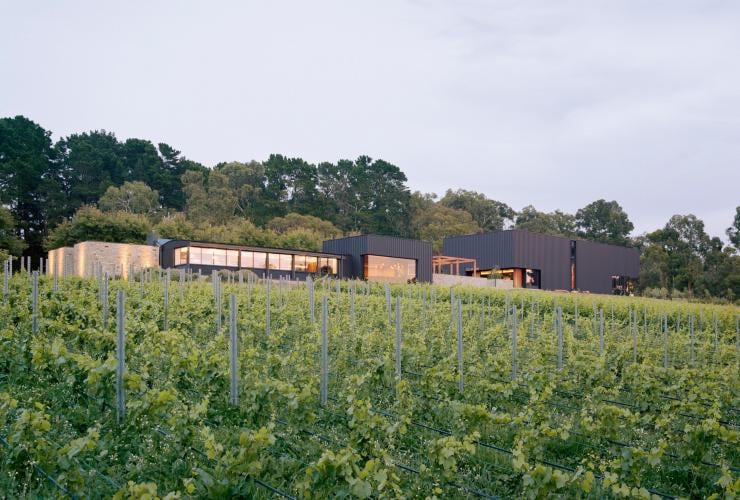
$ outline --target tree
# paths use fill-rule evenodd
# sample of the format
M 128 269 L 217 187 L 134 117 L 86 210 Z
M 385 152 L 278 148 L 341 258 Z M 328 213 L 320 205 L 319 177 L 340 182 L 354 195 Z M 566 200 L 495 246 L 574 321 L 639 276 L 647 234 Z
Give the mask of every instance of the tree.
M 620 245 L 625 245 L 629 242 L 628 235 L 634 228 L 623 208 L 615 201 L 608 202 L 602 198 L 576 211 L 575 220 L 578 230 L 578 235 L 585 239 L 606 243 Z
M 668 280 L 668 288 L 693 292 L 697 281 L 702 273 L 704 260 L 710 246 L 710 240 L 704 230 L 704 223 L 693 215 L 689 214 L 685 216 L 673 215 L 664 228 L 648 234 L 647 238 L 650 243 L 659 246 L 667 254 Z
M 38 255 L 42 252 L 42 242 L 46 232 L 49 215 L 62 199 L 59 197 L 61 190 L 50 133 L 32 121 L 22 116 L 0 119 L 0 205 L 8 207 L 13 217 L 13 233 L 24 240 L 29 247 L 29 254 Z M 11 230 L 5 227 L 6 232 Z
M 315 233 L 324 239 L 331 239 L 340 237 L 343 233 L 330 222 L 313 216 L 294 213 L 290 213 L 283 217 L 278 217 L 271 219 L 266 227 L 279 235 L 283 235 L 296 230 L 306 230 Z
M 536 210 L 534 206 L 530 205 L 525 207 L 517 214 L 514 228 L 538 233 L 547 234 L 572 238 L 576 236 L 575 225 L 575 216 L 557 210 L 551 213 L 540 212 Z
M 648 288 L 663 288 L 668 289 L 668 254 L 664 249 L 656 245 L 647 245 L 641 253 L 640 265 L 639 286 L 642 291 Z
M 82 206 L 74 215 L 71 220 L 64 222 L 51 231 L 46 242 L 46 248 L 51 249 L 68 246 L 72 246 L 78 242 L 91 240 L 98 241 L 124 243 L 144 243 L 150 230 L 150 222 L 142 215 L 124 212 L 115 212 L 105 213 L 92 206 Z
M 0 250 L 4 251 L 5 255 L 0 260 L 4 262 L 4 260 L 9 255 L 20 256 L 26 247 L 26 243 L 15 235 L 15 223 L 11 212 L 7 209 L 0 207 Z
M 160 207 L 159 203 L 160 199 L 159 194 L 156 190 L 153 190 L 143 182 L 137 181 L 130 182 L 126 181 L 122 186 L 118 187 L 113 186 L 109 187 L 100 199 L 98 203 L 99 208 L 105 212 L 111 212 L 120 211 L 139 214 L 150 215 L 154 214 Z
M 186 203 L 185 208 L 187 216 L 190 220 L 195 221 L 208 220 L 211 216 L 208 203 L 208 193 L 205 183 L 205 179 L 208 172 L 204 173 L 193 170 L 188 170 L 182 176 L 182 181 L 183 191 L 186 197 Z
M 392 235 L 405 235 L 409 233 L 408 220 L 409 200 L 410 194 L 405 184 L 407 180 L 405 174 L 397 167 L 382 160 L 373 161 L 370 157 L 360 156 L 356 161 L 340 160 L 337 164 L 323 163 L 318 166 L 318 176 L 319 188 L 327 203 L 326 212 L 322 215 L 346 232 L 374 233 Z
M 81 206 L 95 204 L 108 187 L 120 185 L 129 177 L 123 158 L 121 145 L 113 133 L 102 130 L 72 135 L 59 141 L 56 146 L 62 165 L 66 188 L 65 195 L 67 199 L 65 217 L 69 217 Z
M 725 247 L 719 238 L 715 237 L 709 241 L 708 250 L 705 257 L 703 270 L 696 284 L 696 289 L 702 292 L 704 296 L 725 297 L 731 299 L 740 296 L 740 256 L 735 255 L 735 250 L 729 246 Z
M 423 194 L 415 191 L 411 196 L 411 219 L 410 226 L 413 237 L 432 243 L 433 251 L 438 255 L 442 250 L 443 238 L 452 236 L 477 233 L 481 232 L 481 228 L 477 224 L 470 213 L 461 209 L 457 209 L 435 202 L 436 194 Z
M 186 199 L 181 180 L 183 174 L 187 171 L 195 171 L 204 174 L 209 170 L 206 167 L 199 163 L 187 159 L 177 150 L 165 143 L 158 143 L 158 149 L 162 162 L 162 167 L 157 173 L 156 180 L 152 180 L 149 184 L 160 193 L 161 203 L 164 207 L 172 208 L 176 210 L 184 210 Z
M 217 165 L 209 177 L 209 198 L 212 204 L 218 204 L 218 198 L 226 197 L 233 205 L 232 214 L 239 216 L 252 218 L 258 214 L 262 198 L 265 169 L 261 163 L 253 161 L 248 163 L 232 162 Z M 228 207 L 222 211 L 229 212 Z
M 280 216 L 286 213 L 294 212 L 307 215 L 322 216 L 326 205 L 326 200 L 318 185 L 318 168 L 300 158 L 288 158 L 278 154 L 272 154 L 264 164 L 265 173 L 263 206 L 266 212 L 256 216 L 260 220 L 265 220 L 271 216 Z
M 513 221 L 515 214 L 514 210 L 504 203 L 489 199 L 484 194 L 476 192 L 459 189 L 455 191 L 448 189 L 443 198 L 438 202 L 444 206 L 467 211 L 482 230 L 487 232 L 494 231 L 498 231 L 503 229 L 507 221 Z
M 740 250 L 740 205 L 736 209 L 733 225 L 726 230 L 726 233 L 731 242 L 736 249 Z
M 175 212 L 164 217 L 154 226 L 153 230 L 159 237 L 169 239 L 194 240 L 196 237 L 196 229 L 195 224 L 186 217 L 184 213 L 179 212 Z

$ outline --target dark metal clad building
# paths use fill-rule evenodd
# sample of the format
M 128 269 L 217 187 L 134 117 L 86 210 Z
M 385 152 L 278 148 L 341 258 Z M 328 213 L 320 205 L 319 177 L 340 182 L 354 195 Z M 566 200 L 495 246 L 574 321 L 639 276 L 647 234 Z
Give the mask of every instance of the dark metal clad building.
M 633 248 L 629 248 L 583 240 L 576 240 L 575 245 L 576 258 L 575 275 L 575 288 L 581 290 L 586 290 L 596 293 L 612 293 L 615 277 L 626 277 L 635 278 L 639 277 L 640 263 L 639 251 Z
M 347 278 L 359 278 L 374 281 L 407 282 L 413 281 L 432 282 L 432 248 L 430 243 L 421 241 L 388 236 L 372 235 L 361 235 L 325 241 L 323 245 L 323 251 L 335 254 L 346 255 L 348 264 L 343 275 Z
M 496 232 L 447 238 L 443 243 L 443 253 L 447 256 L 477 259 L 477 274 L 481 276 L 496 274 L 504 279 L 512 279 L 515 287 L 524 287 L 554 290 L 579 290 L 600 293 L 620 293 L 630 279 L 635 279 L 639 274 L 639 252 L 635 249 L 530 232 L 521 230 L 509 230 Z M 472 274 L 472 265 L 466 265 L 462 274 Z

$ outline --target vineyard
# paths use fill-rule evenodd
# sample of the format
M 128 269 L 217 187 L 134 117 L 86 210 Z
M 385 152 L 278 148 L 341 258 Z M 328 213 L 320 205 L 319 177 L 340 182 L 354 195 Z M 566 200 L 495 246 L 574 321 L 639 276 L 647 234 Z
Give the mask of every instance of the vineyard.
M 321 279 L 299 284 L 231 274 L 210 277 L 148 272 L 129 280 L 56 278 L 19 273 L 5 278 L 0 314 L 0 496 L 82 498 L 324 498 L 328 497 L 485 498 L 622 498 L 734 498 L 740 495 L 740 340 L 737 308 L 620 297 L 444 287 L 418 284 L 401 286 Z

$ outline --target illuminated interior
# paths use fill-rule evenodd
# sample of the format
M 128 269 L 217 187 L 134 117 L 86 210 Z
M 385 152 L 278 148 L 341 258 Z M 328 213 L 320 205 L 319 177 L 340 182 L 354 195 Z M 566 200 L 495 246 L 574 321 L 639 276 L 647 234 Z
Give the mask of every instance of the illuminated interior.
M 333 258 L 276 253 L 272 253 L 191 246 L 178 248 L 174 252 L 174 266 L 191 264 L 224 267 L 239 267 L 247 269 L 268 269 L 284 271 L 291 271 L 312 273 L 331 274 L 336 275 L 338 271 L 338 259 Z
M 513 281 L 513 288 L 541 288 L 541 271 L 537 269 L 511 268 L 506 269 L 489 269 L 478 271 L 477 276 L 502 280 L 508 280 Z
M 402 283 L 406 283 L 416 279 L 416 260 L 372 255 L 363 255 L 363 275 L 366 280 L 371 281 L 378 281 Z

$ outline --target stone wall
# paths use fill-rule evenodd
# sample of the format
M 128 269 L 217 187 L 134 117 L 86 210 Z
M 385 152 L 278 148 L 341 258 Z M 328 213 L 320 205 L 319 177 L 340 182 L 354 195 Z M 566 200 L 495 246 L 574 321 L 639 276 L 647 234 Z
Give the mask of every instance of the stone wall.
M 63 247 L 48 251 L 47 274 L 52 275 L 56 275 L 59 277 L 71 276 L 75 274 L 74 265 L 74 249 L 71 247 Z
M 94 276 L 99 265 L 103 273 L 107 273 L 111 276 L 120 276 L 127 278 L 132 265 L 134 272 L 159 266 L 159 247 L 147 245 L 86 241 L 77 244 L 73 247 L 65 247 L 49 251 L 49 274 L 55 273 L 59 276 L 74 275 L 81 277 L 87 277 Z

